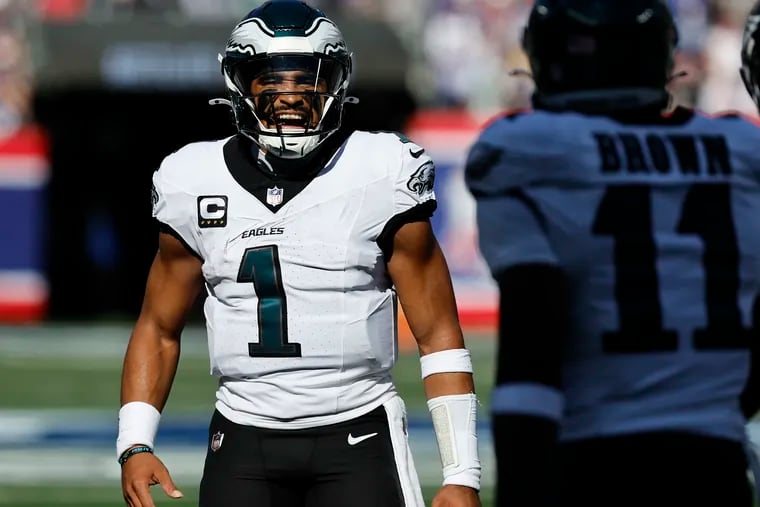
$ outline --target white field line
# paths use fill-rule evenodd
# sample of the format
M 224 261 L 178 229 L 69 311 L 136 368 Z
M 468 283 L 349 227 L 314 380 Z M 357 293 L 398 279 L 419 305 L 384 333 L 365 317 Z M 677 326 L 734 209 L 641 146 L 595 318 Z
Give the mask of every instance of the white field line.
M 119 468 L 112 448 L 103 446 L 80 448 L 68 446 L 55 448 L 17 448 L 0 450 L 0 485 L 38 485 L 42 483 L 65 483 L 85 485 L 107 485 L 119 482 Z M 158 448 L 157 453 L 167 466 L 179 486 L 196 486 L 200 480 L 205 454 L 205 448 L 182 446 Z M 426 430 L 410 431 L 410 442 L 421 483 L 426 486 L 440 484 L 441 477 L 439 456 L 432 431 Z M 494 462 L 490 438 L 486 434 L 480 443 L 480 454 L 483 470 L 482 482 L 484 486 L 492 486 L 494 482 Z

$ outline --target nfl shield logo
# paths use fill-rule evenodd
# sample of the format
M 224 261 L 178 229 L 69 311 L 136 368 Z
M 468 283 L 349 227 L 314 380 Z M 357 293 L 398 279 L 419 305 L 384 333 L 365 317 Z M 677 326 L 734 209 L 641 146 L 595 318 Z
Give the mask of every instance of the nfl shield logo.
M 215 452 L 218 451 L 222 444 L 224 436 L 224 434 L 218 431 L 212 437 L 210 446 L 211 450 L 211 451 Z
M 266 200 L 269 205 L 273 206 L 277 206 L 281 204 L 283 199 L 283 189 L 279 188 L 275 186 L 275 187 L 267 189 L 267 195 Z

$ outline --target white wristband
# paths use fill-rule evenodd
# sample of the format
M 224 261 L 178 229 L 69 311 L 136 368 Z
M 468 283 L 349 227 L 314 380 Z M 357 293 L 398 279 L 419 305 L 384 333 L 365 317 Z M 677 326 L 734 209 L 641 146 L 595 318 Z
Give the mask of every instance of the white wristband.
M 475 394 L 466 394 L 441 396 L 428 400 L 427 404 L 431 414 L 440 454 L 443 471 L 443 485 L 455 484 L 480 489 L 481 467 L 478 453 L 476 421 L 477 417 L 477 399 Z
M 161 414 L 155 407 L 147 403 L 139 401 L 134 401 L 125 404 L 120 408 L 118 418 L 118 435 L 116 445 L 116 450 L 117 458 L 121 456 L 123 452 L 133 445 L 141 444 L 154 449 L 154 441 L 157 431 Z
M 469 350 L 464 348 L 458 349 L 449 349 L 428 354 L 420 357 L 421 369 L 421 375 L 423 379 L 430 375 L 438 373 L 460 372 L 469 373 L 473 372 L 471 357 Z

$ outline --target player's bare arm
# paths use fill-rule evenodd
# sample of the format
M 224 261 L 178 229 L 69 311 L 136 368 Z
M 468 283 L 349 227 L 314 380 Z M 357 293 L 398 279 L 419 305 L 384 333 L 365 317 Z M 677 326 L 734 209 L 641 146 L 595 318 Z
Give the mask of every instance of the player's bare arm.
M 388 265 L 388 270 L 396 288 L 400 302 L 417 344 L 421 356 L 450 349 L 463 349 L 465 345 L 458 318 L 453 290 L 446 261 L 433 233 L 430 223 L 426 221 L 406 224 L 395 235 L 392 255 Z M 425 388 L 428 398 L 449 394 L 464 394 L 474 392 L 473 376 L 469 373 L 434 374 L 425 379 Z
M 158 416 L 166 403 L 176 371 L 180 352 L 180 335 L 189 312 L 202 287 L 201 261 L 184 248 L 181 242 L 169 234 L 161 233 L 159 239 L 159 248 L 149 272 L 142 309 L 136 323 L 126 351 L 122 375 L 120 419 L 134 416 L 124 413 L 124 408 L 146 412 L 145 419 L 153 419 L 157 426 Z M 166 468 L 150 451 L 129 456 L 122 464 L 122 488 L 126 504 L 135 507 L 154 507 L 148 486 L 158 483 L 169 497 L 178 498 L 183 495 L 176 489 Z M 140 428 L 135 428 L 132 422 L 122 420 L 120 426 L 121 445 L 137 450 L 139 446 L 152 448 L 152 436 L 141 441 L 135 434 L 139 434 Z M 140 424 L 141 420 L 134 418 L 134 424 Z M 154 428 L 148 428 L 149 432 L 156 433 Z
M 444 486 L 432 502 L 435 507 L 480 505 L 478 495 L 480 472 L 475 424 L 476 408 L 475 390 L 469 353 L 465 347 L 449 272 L 444 256 L 435 238 L 429 221 L 409 223 L 401 227 L 394 237 L 393 252 L 388 264 L 388 271 L 394 283 L 401 304 L 420 352 L 424 385 L 436 432 L 444 468 Z M 445 418 L 454 421 L 452 428 L 439 428 Z M 457 464 L 450 463 L 449 458 L 453 454 L 458 456 Z M 447 433 L 453 436 L 453 441 L 448 441 Z M 448 412 L 448 417 L 440 417 L 444 412 Z

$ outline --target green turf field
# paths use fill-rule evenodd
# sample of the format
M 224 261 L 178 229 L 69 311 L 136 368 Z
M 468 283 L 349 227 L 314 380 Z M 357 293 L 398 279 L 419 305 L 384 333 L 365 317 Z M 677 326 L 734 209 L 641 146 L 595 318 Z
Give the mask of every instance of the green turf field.
M 45 413 L 47 418 L 79 417 L 86 423 L 90 417 L 112 417 L 118 410 L 121 361 L 129 333 L 129 325 L 89 326 L 85 327 L 73 325 L 35 328 L 0 327 L 0 369 L 3 380 L 0 384 L 0 415 Z M 0 472 L 0 507 L 116 507 L 122 505 L 117 466 L 112 462 L 110 443 L 93 449 L 77 449 L 77 456 L 68 457 L 69 450 L 24 449 L 12 451 L 0 449 L 0 470 L 17 470 L 14 462 L 21 456 L 30 472 L 6 477 Z M 189 327 L 184 336 L 181 362 L 164 418 L 208 418 L 213 402 L 215 381 L 208 373 L 208 358 L 202 329 Z M 405 399 L 410 416 L 428 417 L 419 372 L 419 362 L 416 352 L 402 354 L 394 373 L 399 391 Z M 486 337 L 472 337 L 468 342 L 473 354 L 478 392 L 481 400 L 481 417 L 487 415 L 493 368 L 493 342 Z M 428 505 L 439 484 L 440 471 L 437 456 L 425 455 L 416 460 Z M 197 506 L 197 481 L 187 476 L 174 478 L 186 496 L 178 501 L 164 498 L 160 489 L 153 488 L 157 506 Z M 47 461 L 46 473 L 36 474 L 35 452 Z M 492 504 L 493 491 L 489 485 L 482 493 L 484 507 Z M 71 468 L 65 481 L 53 476 L 56 468 Z M 90 475 L 85 470 L 98 470 L 98 474 Z M 193 463 L 199 465 L 202 460 L 193 458 Z M 79 475 L 77 466 L 84 471 Z
M 71 507 L 75 506 L 88 507 L 123 507 L 124 503 L 120 499 L 120 491 L 114 487 L 104 486 L 92 486 L 85 488 L 68 485 L 58 485 L 56 486 L 46 486 L 32 490 L 28 488 L 12 486 L 0 487 L 0 505 L 6 506 L 29 507 Z M 163 493 L 153 488 L 156 507 L 186 507 L 197 506 L 197 488 L 183 488 L 184 498 L 177 500 L 166 498 Z M 482 492 L 481 497 L 483 507 L 487 507 L 493 504 L 492 490 Z M 425 487 L 424 492 L 426 504 L 430 505 L 431 500 L 436 491 L 435 487 Z
M 60 348 L 66 346 L 53 335 L 49 337 L 32 339 L 27 352 L 15 346 L 10 355 L 0 354 L 0 369 L 5 377 L 13 382 L 0 382 L 0 407 L 20 409 L 45 408 L 49 409 L 84 408 L 118 410 L 121 362 L 122 358 L 116 349 L 94 353 L 83 349 L 78 356 L 75 350 L 68 349 L 65 356 L 61 357 Z M 196 331 L 189 347 L 184 347 L 178 370 L 165 413 L 207 411 L 214 401 L 215 379 L 209 375 L 207 351 L 199 345 Z M 394 372 L 394 378 L 410 412 L 426 410 L 419 369 L 419 360 L 416 352 L 401 354 Z M 483 409 L 487 409 L 491 386 L 493 366 L 493 342 L 481 337 L 469 339 L 468 345 L 472 353 L 476 375 L 477 388 Z M 0 329 L 0 338 L 11 331 Z M 18 332 L 22 340 L 28 331 Z M 108 327 L 108 333 L 114 332 Z

